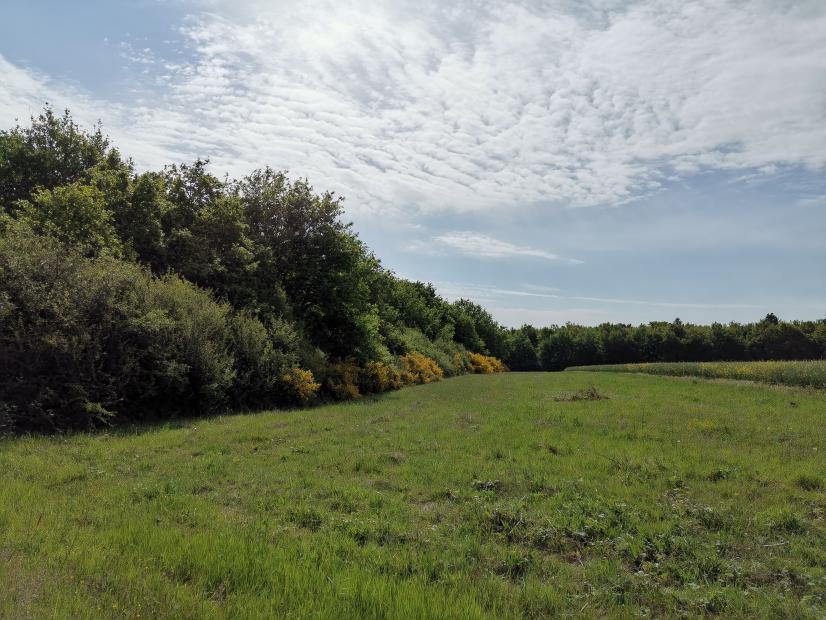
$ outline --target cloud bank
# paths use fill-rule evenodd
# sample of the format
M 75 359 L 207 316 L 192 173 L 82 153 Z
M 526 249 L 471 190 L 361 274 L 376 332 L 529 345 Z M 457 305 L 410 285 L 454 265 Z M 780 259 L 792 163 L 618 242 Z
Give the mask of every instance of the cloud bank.
M 785 166 L 821 169 L 826 163 L 826 7 L 821 1 L 719 0 L 459 2 L 267 2 L 215 0 L 191 4 L 191 16 L 178 33 L 189 54 L 172 62 L 145 48 L 129 56 L 147 72 L 144 95 L 132 101 L 105 102 L 0 59 L 0 114 L 25 116 L 47 98 L 59 107 L 70 105 L 81 120 L 93 113 L 140 164 L 148 166 L 209 155 L 217 168 L 239 174 L 263 164 L 289 168 L 349 197 L 347 208 L 377 213 L 389 208 L 429 213 L 506 209 L 522 204 L 615 205 L 656 192 L 668 181 L 705 170 L 743 170 L 745 174 L 770 175 Z M 460 236 L 441 240 L 458 248 L 474 241 Z

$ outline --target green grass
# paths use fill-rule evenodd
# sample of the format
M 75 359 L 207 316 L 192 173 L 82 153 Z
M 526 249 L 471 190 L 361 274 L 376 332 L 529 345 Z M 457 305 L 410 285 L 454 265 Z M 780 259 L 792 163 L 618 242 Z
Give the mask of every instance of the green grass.
M 690 362 L 668 363 L 646 363 L 584 366 L 568 368 L 569 371 L 641 373 L 674 376 L 692 376 L 697 377 L 755 381 L 757 382 L 826 389 L 826 359 L 812 361 L 768 361 L 746 362 Z
M 308 410 L 232 416 L 102 434 L 0 441 L 0 617 L 63 618 L 481 617 L 620 616 L 823 617 L 826 612 L 826 394 L 793 389 L 779 390 L 757 385 L 680 381 L 653 376 L 600 373 L 515 374 L 467 376 L 360 401 Z

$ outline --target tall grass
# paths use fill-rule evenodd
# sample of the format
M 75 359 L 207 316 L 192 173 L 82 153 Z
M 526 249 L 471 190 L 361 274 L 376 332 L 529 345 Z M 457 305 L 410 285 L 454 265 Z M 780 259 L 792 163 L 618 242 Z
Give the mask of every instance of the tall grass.
M 754 381 L 764 383 L 821 388 L 826 388 L 826 359 L 813 361 L 766 361 L 744 362 L 691 362 L 669 363 L 646 363 L 584 366 L 567 368 L 568 371 L 588 371 L 638 373 L 675 376 L 691 376 L 707 378 L 719 378 Z
M 0 439 L 0 618 L 173 620 L 283 618 L 632 618 L 637 617 L 826 618 L 825 434 L 817 432 L 826 403 L 826 393 L 798 390 L 793 394 L 760 386 L 677 381 L 661 377 L 572 372 L 471 375 L 312 409 L 189 419 L 93 434 Z

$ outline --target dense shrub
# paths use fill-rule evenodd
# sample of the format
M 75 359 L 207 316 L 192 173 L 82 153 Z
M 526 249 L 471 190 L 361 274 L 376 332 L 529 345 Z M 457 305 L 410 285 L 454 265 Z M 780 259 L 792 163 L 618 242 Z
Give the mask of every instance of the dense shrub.
M 333 362 L 329 365 L 326 371 L 326 375 L 323 386 L 325 391 L 336 400 L 350 400 L 358 398 L 361 396 L 358 386 L 361 370 L 356 362 L 351 359 Z
M 458 351 L 454 353 L 453 360 L 453 375 L 460 375 L 474 372 L 473 371 L 473 366 L 467 351 Z
M 311 371 L 294 367 L 282 375 L 280 379 L 285 402 L 302 405 L 306 404 L 314 399 L 320 388 L 321 384 L 315 381 L 314 377 Z
M 406 384 L 425 384 L 441 380 L 444 375 L 442 368 L 432 359 L 417 352 L 412 352 L 399 358 L 401 381 Z
M 298 363 L 299 352 L 298 335 L 294 327 L 284 320 L 273 320 L 268 328 L 256 318 L 242 313 L 233 317 L 231 321 L 231 333 L 235 363 L 236 374 L 232 392 L 234 404 L 246 406 L 259 406 L 273 403 L 274 394 L 281 390 L 281 381 L 285 375 L 296 378 L 291 374 Z M 296 390 L 291 387 L 287 391 L 286 400 L 293 403 L 296 399 Z M 298 402 L 306 399 L 299 397 Z
M 517 332 L 510 340 L 508 344 L 508 350 L 507 365 L 511 370 L 520 371 L 536 371 L 541 369 L 538 351 L 535 343 L 527 332 L 527 328 Z
M 400 371 L 392 366 L 386 364 L 382 362 L 368 362 L 361 370 L 359 376 L 359 390 L 364 393 L 378 393 L 401 388 L 403 384 Z
M 461 374 L 467 371 L 464 364 L 457 365 L 457 354 L 462 360 L 466 358 L 467 352 L 464 346 L 454 341 L 445 330 L 433 340 L 418 330 L 411 328 L 402 328 L 401 333 L 401 339 L 404 345 L 402 353 L 417 352 L 435 361 L 441 369 L 444 376 L 451 376 Z
M 97 255 L 110 254 L 118 256 L 122 253 L 122 244 L 115 229 L 112 212 L 106 207 L 105 195 L 97 187 L 80 183 L 74 183 L 66 186 L 57 187 L 52 190 L 40 189 L 36 190 L 29 201 L 24 200 L 17 203 L 17 217 L 28 224 L 35 231 L 41 234 L 49 235 L 59 240 L 73 245 L 89 255 Z
M 68 111 L 59 117 L 48 107 L 37 117 L 31 119 L 31 126 L 25 128 L 18 126 L 7 131 L 0 131 L 0 210 L 5 205 L 12 205 L 16 200 L 28 199 L 37 188 L 50 189 L 90 178 L 91 172 L 123 166 L 118 153 L 109 147 L 108 140 L 98 126 L 91 132 L 83 131 L 72 119 Z
M 479 374 L 490 374 L 502 372 L 505 372 L 507 369 L 503 363 L 498 359 L 492 356 L 488 356 L 474 353 L 470 353 L 468 357 L 473 369 L 473 372 Z
M 36 235 L 23 226 L 7 224 L 0 239 L 0 402 L 5 403 L 5 425 L 20 429 L 51 430 L 65 428 L 87 428 L 117 417 L 142 418 L 154 411 L 202 413 L 223 405 L 235 375 L 229 340 L 230 307 L 214 301 L 209 294 L 174 276 L 158 279 L 139 266 L 110 258 L 90 259 L 50 238 Z

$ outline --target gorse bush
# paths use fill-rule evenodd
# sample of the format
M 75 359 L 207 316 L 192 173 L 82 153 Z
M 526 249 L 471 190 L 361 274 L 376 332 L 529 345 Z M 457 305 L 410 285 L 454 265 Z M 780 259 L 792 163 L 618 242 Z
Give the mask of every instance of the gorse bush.
M 301 405 L 306 404 L 315 398 L 322 384 L 315 381 L 311 371 L 294 367 L 280 377 L 281 384 L 286 402 Z
M 453 356 L 452 374 L 456 375 L 460 375 L 473 372 L 473 366 L 467 351 L 456 351 Z
M 264 406 L 273 402 L 273 395 L 279 393 L 281 378 L 295 369 L 299 361 L 298 333 L 294 327 L 285 321 L 279 320 L 271 321 L 269 327 L 265 327 L 261 320 L 241 312 L 232 318 L 231 325 L 231 334 L 235 363 L 235 378 L 232 394 L 233 403 L 242 406 Z M 289 389 L 286 401 L 293 402 L 295 394 Z
M 357 363 L 353 359 L 332 362 L 327 368 L 324 383 L 324 388 L 327 393 L 337 400 L 352 400 L 360 397 L 361 393 L 358 386 L 361 370 Z
M 444 376 L 443 370 L 434 360 L 416 352 L 412 352 L 399 358 L 401 381 L 406 384 L 425 384 L 441 380 Z
M 403 387 L 403 383 L 400 371 L 394 367 L 381 362 L 368 362 L 360 371 L 358 389 L 363 393 L 381 393 L 386 391 L 399 389 Z
M 403 328 L 401 335 L 401 341 L 403 345 L 402 353 L 417 352 L 435 361 L 441 369 L 444 375 L 451 376 L 455 374 L 454 357 L 456 353 L 464 353 L 464 347 L 442 334 L 437 335 L 436 339 L 432 340 L 420 331 L 414 328 Z
M 507 369 L 503 363 L 498 359 L 494 357 L 475 353 L 469 353 L 468 358 L 474 373 L 481 374 L 490 374 L 502 372 L 505 372 Z

